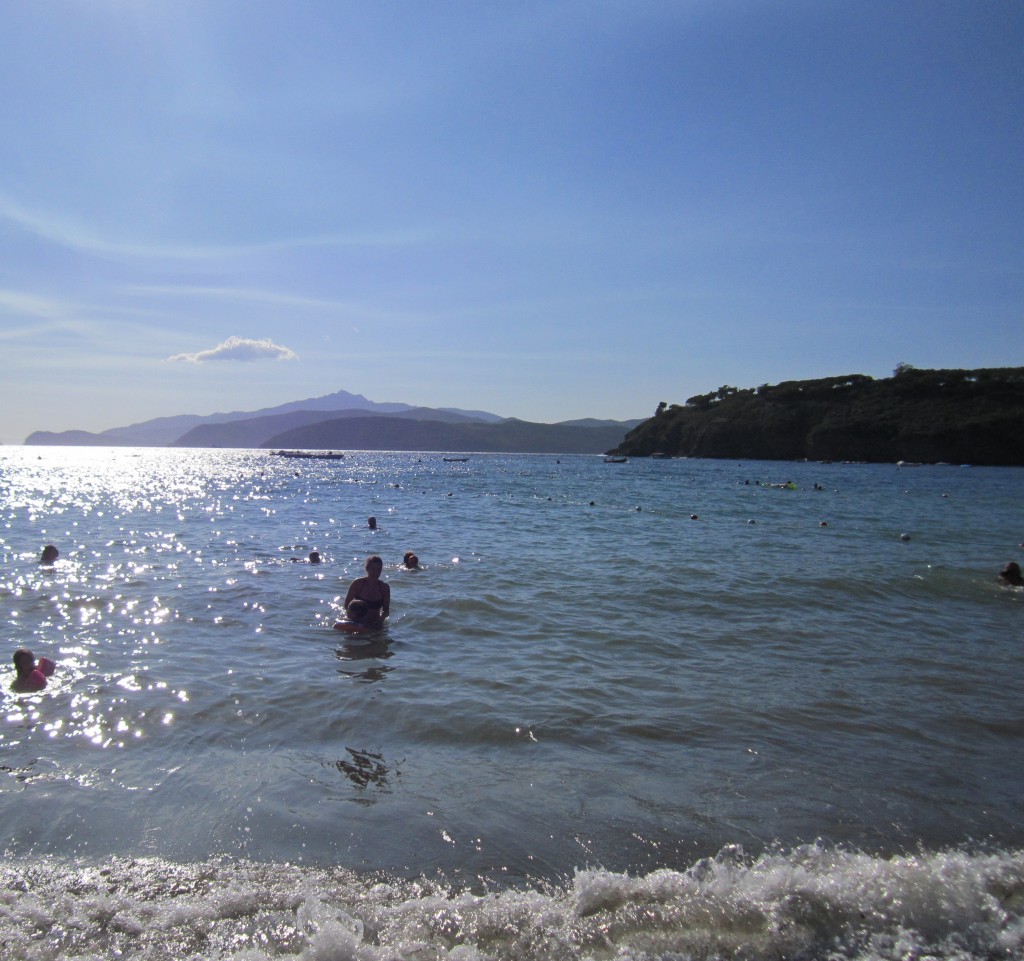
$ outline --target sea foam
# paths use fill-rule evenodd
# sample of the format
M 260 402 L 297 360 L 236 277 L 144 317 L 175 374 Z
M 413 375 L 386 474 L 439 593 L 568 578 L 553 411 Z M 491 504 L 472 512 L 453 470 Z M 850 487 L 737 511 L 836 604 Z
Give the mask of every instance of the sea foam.
M 158 859 L 113 859 L 92 866 L 51 860 L 8 862 L 0 874 L 0 942 L 8 959 L 117 957 L 145 959 L 186 958 L 246 961 L 292 958 L 314 961 L 428 959 L 547 961 L 574 959 L 753 959 L 786 958 L 871 961 L 905 961 L 909 958 L 986 959 L 1019 957 L 1024 945 L 1024 852 L 921 852 L 884 858 L 818 844 L 749 857 L 733 846 L 680 872 L 664 869 L 636 877 L 599 870 L 581 870 L 565 882 L 494 891 L 458 888 L 433 880 L 362 876 L 349 871 L 228 860 L 179 865 Z

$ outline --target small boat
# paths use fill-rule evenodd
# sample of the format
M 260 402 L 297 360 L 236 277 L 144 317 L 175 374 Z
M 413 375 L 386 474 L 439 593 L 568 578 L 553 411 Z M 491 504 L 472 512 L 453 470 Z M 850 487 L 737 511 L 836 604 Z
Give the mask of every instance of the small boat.
M 606 456 L 604 459 L 604 463 L 628 463 L 628 458 L 624 456 L 619 457 L 617 456 Z
M 280 450 L 272 452 L 272 456 L 278 456 L 287 458 L 302 459 L 312 459 L 341 460 L 345 458 L 344 453 L 336 453 L 328 451 L 321 452 L 311 451 L 297 451 Z
M 443 460 L 444 462 L 453 463 L 460 463 L 469 461 L 467 457 L 444 457 Z

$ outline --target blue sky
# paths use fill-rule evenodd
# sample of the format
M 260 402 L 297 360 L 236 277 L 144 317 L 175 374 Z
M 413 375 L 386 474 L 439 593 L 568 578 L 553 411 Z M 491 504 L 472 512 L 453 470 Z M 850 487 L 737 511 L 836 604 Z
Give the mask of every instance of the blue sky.
M 708 390 L 848 373 L 888 376 L 901 361 L 920 367 L 1018 366 L 1024 355 L 1024 2 L 943 0 L 675 0 L 351 3 L 346 0 L 28 0 L 0 6 L 0 442 L 20 444 L 32 430 L 104 429 L 173 414 L 255 409 L 345 389 L 376 400 L 479 409 L 544 423 L 586 416 L 627 419 Z

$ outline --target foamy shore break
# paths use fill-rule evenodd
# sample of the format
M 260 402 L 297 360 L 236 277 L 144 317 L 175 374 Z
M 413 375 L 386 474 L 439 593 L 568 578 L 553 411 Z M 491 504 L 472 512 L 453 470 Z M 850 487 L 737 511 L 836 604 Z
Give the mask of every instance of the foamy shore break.
M 4 864 L 0 940 L 7 958 L 60 958 L 103 955 L 144 959 L 169 957 L 261 961 L 276 958 L 430 959 L 740 958 L 871 959 L 1016 957 L 1024 946 L 1024 852 L 981 854 L 954 851 L 883 858 L 813 845 L 750 859 L 733 847 L 682 872 L 663 870 L 638 878 L 596 870 L 579 871 L 564 885 L 485 892 L 456 888 L 434 881 L 362 877 L 349 871 L 225 860 L 183 866 L 158 859 L 112 859 L 93 865 L 46 860 Z

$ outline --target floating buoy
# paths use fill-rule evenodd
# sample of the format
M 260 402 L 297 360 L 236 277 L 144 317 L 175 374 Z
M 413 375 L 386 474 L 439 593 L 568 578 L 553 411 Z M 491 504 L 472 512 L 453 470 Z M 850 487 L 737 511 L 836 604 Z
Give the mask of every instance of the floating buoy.
M 900 540 L 903 541 L 909 541 L 911 540 L 911 536 L 907 533 L 906 534 L 905 532 L 900 534 Z

